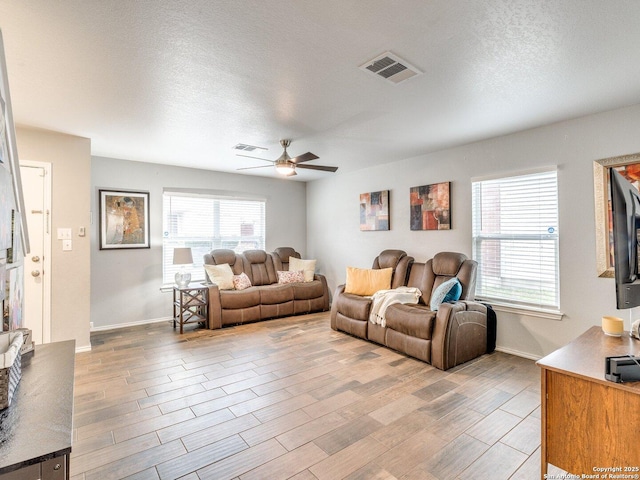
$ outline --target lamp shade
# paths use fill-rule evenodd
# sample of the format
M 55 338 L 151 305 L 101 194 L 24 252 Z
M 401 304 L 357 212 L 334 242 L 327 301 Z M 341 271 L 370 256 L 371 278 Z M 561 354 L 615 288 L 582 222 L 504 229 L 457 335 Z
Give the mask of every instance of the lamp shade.
M 174 248 L 173 259 L 173 265 L 179 265 L 192 264 L 193 262 L 192 252 L 190 247 L 183 248 Z

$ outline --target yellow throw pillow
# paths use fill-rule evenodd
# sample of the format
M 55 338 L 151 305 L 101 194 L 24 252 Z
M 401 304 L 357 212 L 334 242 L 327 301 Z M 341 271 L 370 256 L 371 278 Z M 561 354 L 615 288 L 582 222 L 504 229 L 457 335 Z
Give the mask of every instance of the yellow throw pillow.
M 315 269 L 317 260 L 307 260 L 299 259 L 295 257 L 289 257 L 289 271 L 304 271 L 304 281 L 309 282 L 313 281 L 314 277 Z
M 218 285 L 219 290 L 230 290 L 234 289 L 233 277 L 234 275 L 230 265 L 225 263 L 226 264 L 214 265 L 205 264 L 204 267 L 207 274 L 211 282 Z
M 349 293 L 357 295 L 366 296 L 373 295 L 376 291 L 381 290 L 390 289 L 393 270 L 392 268 L 376 269 L 361 269 L 353 267 L 347 267 L 346 278 L 345 293 Z

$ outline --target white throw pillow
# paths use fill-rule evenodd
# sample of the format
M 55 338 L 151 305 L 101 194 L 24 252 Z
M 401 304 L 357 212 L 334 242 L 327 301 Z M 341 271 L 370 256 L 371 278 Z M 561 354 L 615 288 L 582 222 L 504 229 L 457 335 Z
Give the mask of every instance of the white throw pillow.
M 234 289 L 233 279 L 234 275 L 232 270 L 229 264 L 211 265 L 205 264 L 204 267 L 207 274 L 212 283 L 217 284 L 220 290 L 230 290 Z
M 458 279 L 454 277 L 446 281 L 441 284 L 433 290 L 430 301 L 430 309 L 433 311 L 437 311 L 447 295 L 452 289 L 460 285 Z M 459 293 L 458 296 L 459 299 Z
M 299 259 L 295 257 L 289 257 L 289 271 L 304 271 L 304 281 L 309 282 L 313 281 L 314 277 L 315 269 L 317 260 L 307 260 Z

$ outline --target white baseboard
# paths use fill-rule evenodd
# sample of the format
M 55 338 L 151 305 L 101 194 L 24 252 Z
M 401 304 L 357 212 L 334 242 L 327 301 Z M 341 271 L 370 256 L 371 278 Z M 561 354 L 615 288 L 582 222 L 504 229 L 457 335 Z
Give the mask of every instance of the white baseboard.
M 90 329 L 90 332 L 93 332 L 109 330 L 141 325 L 148 324 L 163 322 L 171 321 L 173 317 L 161 317 L 163 318 L 150 319 L 133 322 L 122 323 L 118 324 L 103 326 L 94 327 Z
M 87 345 L 89 346 L 78 347 L 75 349 L 75 353 L 89 352 L 92 348 L 91 345 Z
M 543 357 L 520 351 L 504 347 L 498 346 L 497 345 L 495 351 L 498 351 L 509 354 L 521 357 L 535 361 L 539 360 Z

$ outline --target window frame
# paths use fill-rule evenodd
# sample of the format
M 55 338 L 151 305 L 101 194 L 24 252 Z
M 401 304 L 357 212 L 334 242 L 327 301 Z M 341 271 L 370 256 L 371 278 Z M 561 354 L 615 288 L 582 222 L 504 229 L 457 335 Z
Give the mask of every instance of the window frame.
M 472 197 L 472 257 L 478 262 L 477 299 L 489 303 L 498 310 L 558 320 L 562 318 L 560 292 L 560 262 L 559 195 L 557 166 L 513 172 L 471 179 Z M 554 248 L 552 252 L 555 282 L 554 303 L 550 304 L 524 300 L 522 296 L 513 296 L 509 291 L 504 295 L 492 295 L 482 292 L 482 272 L 487 263 L 483 261 L 480 247 L 483 241 L 498 241 L 500 246 L 505 241 L 519 242 L 523 241 L 544 242 L 552 242 Z M 510 233 L 482 233 L 481 226 L 483 211 L 482 199 L 478 197 L 478 189 L 483 183 L 504 181 L 505 184 L 516 177 L 530 177 L 534 175 L 552 173 L 555 191 L 555 229 L 553 233 L 524 233 L 520 232 Z M 498 254 L 498 261 L 502 269 L 502 255 Z M 535 259 L 534 255 L 525 257 Z M 523 215 L 522 221 L 527 220 Z M 538 282 L 543 282 L 541 277 Z M 519 248 L 512 245 L 511 248 Z
M 265 249 L 266 241 L 267 199 L 262 196 L 226 191 L 195 189 L 168 189 L 164 188 L 162 196 L 162 288 L 172 287 L 174 283 L 173 276 L 180 267 L 172 265 L 173 249 L 179 247 L 192 247 L 194 264 L 185 269 L 192 274 L 191 283 L 205 282 L 206 278 L 203 266 L 203 255 L 215 249 L 228 248 L 239 253 L 251 249 Z M 205 201 L 211 201 L 212 218 L 211 223 L 211 235 L 197 234 L 193 235 L 177 234 L 174 229 L 176 222 L 168 218 L 172 211 L 167 211 L 167 197 L 174 197 L 183 199 L 192 198 Z M 219 202 L 248 202 L 258 204 L 250 208 L 257 208 L 259 217 L 257 225 L 258 231 L 250 235 L 243 235 L 241 230 L 238 235 L 230 235 L 222 233 L 225 229 L 220 227 L 220 222 L 222 215 Z M 233 241 L 238 243 L 233 249 L 229 243 Z M 241 246 L 243 241 L 248 242 L 244 247 Z

